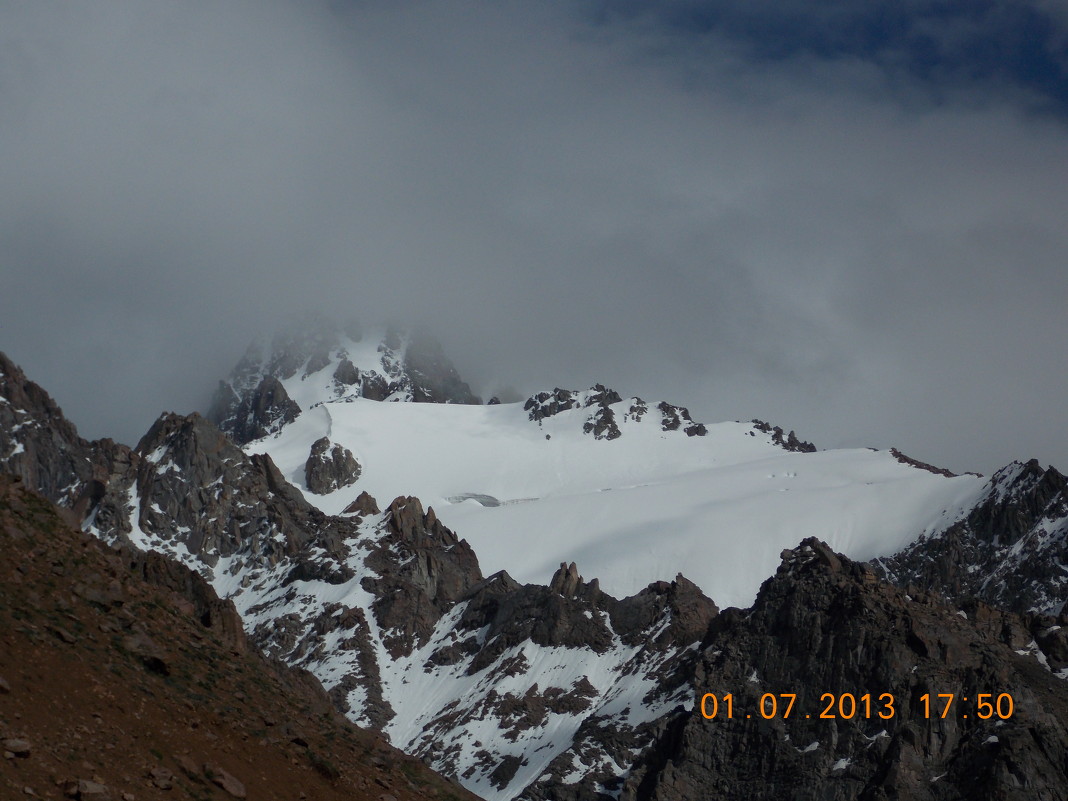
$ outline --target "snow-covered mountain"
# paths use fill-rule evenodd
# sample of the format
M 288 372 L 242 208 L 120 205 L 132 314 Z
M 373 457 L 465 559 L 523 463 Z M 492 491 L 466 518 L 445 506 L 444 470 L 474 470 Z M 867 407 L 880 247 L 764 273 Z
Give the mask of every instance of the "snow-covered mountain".
M 247 381 L 242 378 L 256 353 L 244 360 L 228 385 L 245 387 L 238 403 L 247 408 L 267 407 L 257 399 L 266 383 L 275 405 L 284 404 L 293 414 L 263 437 L 244 443 L 246 452 L 267 454 L 307 501 L 328 514 L 338 515 L 364 490 L 379 500 L 412 494 L 434 510 L 439 519 L 470 542 L 486 571 L 506 570 L 520 582 L 547 583 L 561 563 L 575 563 L 610 593 L 634 594 L 651 582 L 684 574 L 723 605 L 750 605 L 761 582 L 777 568 L 780 551 L 814 535 L 859 560 L 890 555 L 921 536 L 938 534 L 972 508 L 984 492 L 985 480 L 975 475 L 950 477 L 915 467 L 891 453 L 862 449 L 819 452 L 765 424 L 728 422 L 705 426 L 694 422 L 685 408 L 621 395 L 600 385 L 584 391 L 554 389 L 519 403 L 484 405 L 378 403 L 367 398 L 367 384 L 386 374 L 401 388 L 379 399 L 412 400 L 416 384 L 402 370 L 406 341 L 397 334 L 357 341 L 341 333 L 301 361 L 271 351 L 260 363 L 285 366 Z M 352 454 L 360 473 L 327 487 L 309 479 L 324 455 L 312 455 L 312 447 Z M 245 432 L 247 421 L 216 415 L 227 433 Z M 300 350 L 300 343 L 278 342 L 282 354 Z M 339 380 L 338 375 L 359 377 L 353 384 Z
M 397 744 L 488 798 L 684 798 L 683 787 L 725 790 L 692 765 L 696 695 L 744 670 L 773 675 L 817 695 L 828 675 L 863 683 L 855 657 L 883 637 L 903 638 L 879 679 L 915 693 L 917 671 L 900 654 L 913 653 L 939 677 L 936 629 L 959 630 L 955 643 L 985 642 L 1006 672 L 1040 706 L 1062 696 L 1068 660 L 1062 565 L 1065 534 L 1063 476 L 1050 470 L 1041 481 L 949 475 L 892 451 L 821 451 L 764 422 L 697 424 L 683 407 L 626 398 L 605 387 L 540 392 L 521 403 L 480 405 L 432 341 L 394 331 L 377 336 L 328 329 L 281 338 L 251 351 L 220 389 L 210 415 L 229 436 L 200 416 L 164 415 L 135 448 L 80 440 L 48 398 L 7 361 L 0 365 L 0 462 L 70 505 L 96 535 L 171 555 L 200 572 L 241 611 L 250 640 L 271 654 L 312 671 L 353 719 L 382 730 Z M 791 745 L 778 765 L 816 787 L 840 777 L 842 759 L 856 759 L 873 779 L 906 758 L 924 766 L 884 780 L 904 793 L 926 785 L 946 758 L 975 758 L 967 726 L 934 751 L 917 750 L 906 716 L 885 724 L 894 745 L 865 760 L 813 749 L 800 767 Z M 967 587 L 955 578 L 997 568 L 1008 583 L 1027 572 L 1034 611 L 1023 617 L 982 609 L 958 616 Z M 814 625 L 830 640 L 820 676 L 783 671 Z M 994 544 L 981 564 L 919 571 L 985 536 Z M 897 591 L 846 558 L 876 561 L 886 575 L 936 591 L 914 609 L 920 590 Z M 758 640 L 745 634 L 745 612 L 720 615 L 716 605 L 749 606 L 755 598 L 767 621 Z M 830 612 L 801 620 L 788 599 L 813 593 Z M 840 612 L 838 593 L 854 593 L 853 608 L 889 609 L 857 618 Z M 1054 725 L 1040 748 L 1054 747 L 1064 733 Z M 874 734 L 851 721 L 853 745 Z M 739 745 L 724 733 L 718 754 Z M 824 564 L 832 575 L 791 566 Z M 1068 772 L 1035 759 L 1036 770 Z M 956 607 L 940 606 L 937 593 L 952 597 Z M 901 629 L 883 630 L 887 613 Z

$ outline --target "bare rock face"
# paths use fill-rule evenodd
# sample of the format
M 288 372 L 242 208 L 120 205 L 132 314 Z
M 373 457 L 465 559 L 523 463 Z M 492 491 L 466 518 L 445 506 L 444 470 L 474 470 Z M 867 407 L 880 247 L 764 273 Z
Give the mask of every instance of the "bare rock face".
M 583 427 L 584 434 L 593 434 L 595 439 L 613 440 L 623 435 L 616 421 L 613 409 L 608 404 L 597 404 L 595 412 L 588 418 Z
M 555 388 L 552 392 L 541 392 L 531 396 L 524 404 L 524 410 L 528 412 L 528 418 L 532 421 L 537 422 L 566 410 L 580 407 L 576 392 L 559 388 Z
M 160 417 L 136 448 L 126 472 L 112 480 L 95 513 L 91 530 L 107 541 L 120 541 L 167 551 L 186 550 L 210 567 L 223 557 L 239 556 L 247 566 L 269 567 L 286 558 L 296 557 L 302 575 L 337 583 L 352 575 L 344 565 L 344 539 L 351 535 L 355 521 L 327 516 L 306 502 L 300 492 L 286 481 L 267 455 L 247 455 L 211 423 L 197 414 L 185 417 L 169 413 Z
M 662 430 L 667 431 L 682 429 L 687 436 L 704 436 L 708 433 L 704 424 L 695 423 L 687 408 L 662 402 L 657 406 L 662 415 Z
M 375 498 L 365 491 L 362 491 L 359 496 L 343 510 L 343 514 L 347 515 L 354 514 L 362 517 L 376 515 L 382 513 Z
M 621 799 L 763 798 L 826 799 L 984 799 L 1068 798 L 1068 698 L 1062 682 L 1031 656 L 1020 655 L 1001 639 L 1003 626 L 980 625 L 930 594 L 910 595 L 878 579 L 871 569 L 835 553 L 812 538 L 785 552 L 777 575 L 765 583 L 751 611 L 729 610 L 712 620 L 694 676 L 698 705 L 666 726 L 644 766 L 633 771 L 621 793 Z M 1013 700 L 984 720 L 980 692 L 992 701 L 1003 695 Z M 714 694 L 719 704 L 715 719 L 705 719 L 699 708 L 704 693 Z M 953 693 L 954 705 L 943 718 L 944 694 Z M 786 694 L 796 696 L 790 716 L 785 716 Z M 729 718 L 725 698 L 730 693 L 733 713 Z
M 329 438 L 323 437 L 312 444 L 308 460 L 305 465 L 305 479 L 307 488 L 315 494 L 324 495 L 354 483 L 360 478 L 361 467 L 351 452 L 339 444 L 331 444 Z
M 301 411 L 300 407 L 290 398 L 280 381 L 272 375 L 266 375 L 253 390 L 242 397 L 237 394 L 230 383 L 220 382 L 208 417 L 241 445 L 276 433 L 285 425 L 295 420 Z
M 107 439 L 93 444 L 81 438 L 73 424 L 65 418 L 60 408 L 46 391 L 28 379 L 20 368 L 0 352 L 0 471 L 21 476 L 28 486 L 33 488 L 63 507 L 74 508 L 90 488 L 90 483 L 107 479 L 109 456 L 124 448 Z
M 424 512 L 419 499 L 411 497 L 398 497 L 386 510 L 387 533 L 365 560 L 367 565 L 378 572 L 378 578 L 364 578 L 363 587 L 377 598 L 371 608 L 381 628 L 390 632 L 383 642 L 393 655 L 408 654 L 414 648 L 424 645 L 441 616 L 483 579 L 477 559 L 466 540 L 461 540 L 438 520 L 432 508 Z
M 334 381 L 341 385 L 350 386 L 358 384 L 360 380 L 360 372 L 348 358 L 343 358 L 338 364 L 333 375 Z

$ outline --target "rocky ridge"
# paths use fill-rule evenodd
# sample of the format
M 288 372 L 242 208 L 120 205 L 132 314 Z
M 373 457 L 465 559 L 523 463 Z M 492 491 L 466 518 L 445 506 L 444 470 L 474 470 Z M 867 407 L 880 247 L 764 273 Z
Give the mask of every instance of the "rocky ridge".
M 67 420 L 54 400 L 39 386 L 27 378 L 21 369 L 0 351 L 0 468 L 3 472 L 19 476 L 31 487 L 35 488 L 60 505 L 85 513 L 93 502 L 91 488 L 106 478 L 108 466 L 115 459 L 121 460 L 128 449 L 108 439 L 90 443 L 79 436 L 74 425 Z
M 1033 655 L 1015 650 L 1029 635 L 1024 619 L 976 601 L 960 611 L 931 593 L 908 594 L 880 580 L 870 566 L 850 561 L 813 538 L 784 553 L 782 564 L 749 610 L 727 610 L 711 622 L 693 678 L 699 694 L 712 693 L 720 705 L 706 704 L 707 719 L 696 710 L 670 721 L 645 765 L 634 770 L 622 789 L 620 799 L 730 798 L 739 800 L 778 797 L 832 801 L 851 799 L 1068 799 L 1068 692 L 1064 681 Z M 946 701 L 938 694 L 953 694 L 952 705 L 944 716 Z M 789 717 L 786 694 L 797 695 Z M 992 705 L 989 711 L 980 706 L 981 692 Z M 725 695 L 731 694 L 733 717 L 729 717 Z
M 993 605 L 1021 613 L 1061 613 L 1068 594 L 1068 479 L 1052 467 L 1043 469 L 1035 459 L 1024 463 L 1016 462 L 996 472 L 989 481 L 983 498 L 964 518 L 935 536 L 925 536 L 898 554 L 872 563 L 880 574 L 903 587 L 916 586 L 933 589 L 954 600 L 977 598 Z
M 773 426 L 769 423 L 755 418 L 752 422 L 754 430 L 771 435 L 772 442 L 787 451 L 802 453 L 816 452 L 816 447 L 810 442 L 800 440 L 794 431 L 790 430 L 786 435 L 780 426 Z

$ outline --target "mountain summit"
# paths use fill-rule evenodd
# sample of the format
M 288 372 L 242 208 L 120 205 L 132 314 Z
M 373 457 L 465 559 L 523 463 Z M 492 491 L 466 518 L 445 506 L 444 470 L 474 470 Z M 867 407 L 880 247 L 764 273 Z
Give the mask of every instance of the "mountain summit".
M 303 411 L 325 401 L 363 398 L 379 401 L 475 404 L 482 402 L 461 379 L 437 340 L 424 329 L 405 330 L 391 325 L 377 337 L 366 337 L 360 326 L 354 322 L 340 329 L 325 321 L 315 319 L 276 336 L 267 343 L 253 343 L 226 381 L 220 381 L 207 416 L 240 445 L 277 432 Z

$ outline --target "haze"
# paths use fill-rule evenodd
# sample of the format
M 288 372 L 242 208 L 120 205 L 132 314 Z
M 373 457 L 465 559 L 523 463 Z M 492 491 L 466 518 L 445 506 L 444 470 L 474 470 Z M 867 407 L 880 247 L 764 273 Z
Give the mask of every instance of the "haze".
M 1068 15 L 1062 2 L 1007 2 L 989 8 L 915 2 L 848 10 L 855 4 L 508 2 L 183 2 L 98 0 L 92 3 L 14 2 L 0 9 L 0 347 L 54 395 L 84 435 L 135 442 L 162 410 L 200 410 L 251 339 L 312 308 L 344 318 L 418 320 L 434 330 L 466 379 L 481 393 L 607 383 L 621 392 L 688 405 L 698 420 L 766 418 L 823 447 L 896 446 L 914 457 L 957 470 L 991 471 L 1013 459 L 1033 457 L 1068 469 L 1066 390 L 1068 207 Z

